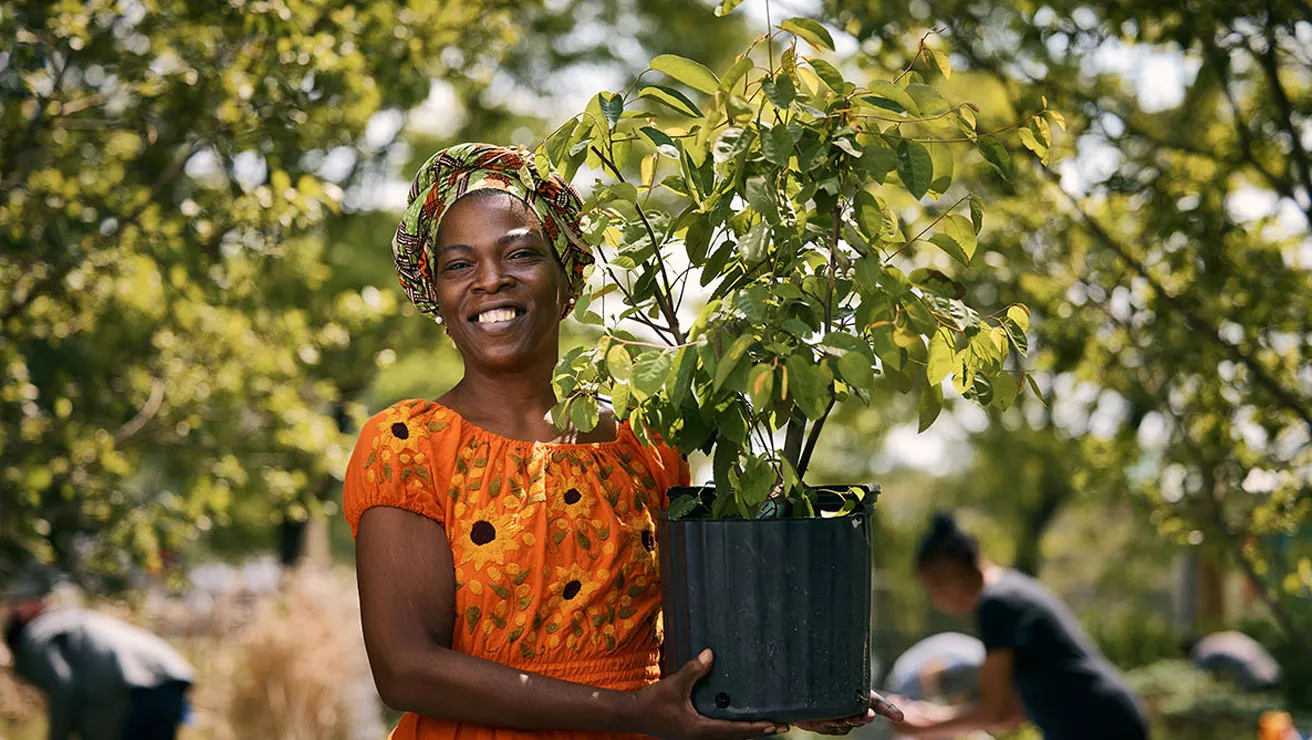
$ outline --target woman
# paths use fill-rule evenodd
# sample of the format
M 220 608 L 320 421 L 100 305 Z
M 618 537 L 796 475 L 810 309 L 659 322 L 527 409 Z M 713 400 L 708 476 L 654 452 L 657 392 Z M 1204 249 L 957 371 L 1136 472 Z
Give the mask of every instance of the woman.
M 1147 724 L 1135 696 L 1087 638 L 1069 609 L 1036 580 L 1016 571 L 996 566 L 980 558 L 977 541 L 960 530 L 950 516 L 939 514 L 918 548 L 917 561 L 918 577 L 936 608 L 951 614 L 975 614 L 986 655 L 979 672 L 979 701 L 962 707 L 907 706 L 905 720 L 895 726 L 900 733 L 917 737 L 952 737 L 962 732 L 1009 727 L 1028 717 L 1049 740 L 1147 740 Z
M 378 691 L 388 705 L 408 712 L 392 734 L 393 740 L 508 739 L 532 736 L 583 738 L 629 734 L 732 739 L 774 734 L 787 728 L 775 723 L 713 721 L 694 712 L 689 690 L 711 667 L 709 651 L 663 680 L 660 675 L 660 603 L 653 512 L 663 506 L 667 487 L 688 481 L 687 463 L 668 446 L 646 447 L 607 411 L 594 431 L 557 433 L 549 417 L 561 319 L 571 306 L 592 256 L 579 238 L 580 199 L 560 176 L 539 177 L 527 151 L 466 143 L 438 152 L 417 174 L 392 247 L 402 286 L 418 308 L 441 322 L 465 361 L 462 381 L 436 401 L 410 400 L 395 404 L 366 422 L 346 473 L 344 510 L 356 539 L 363 631 Z M 871 713 L 812 729 L 841 732 L 873 719 Z

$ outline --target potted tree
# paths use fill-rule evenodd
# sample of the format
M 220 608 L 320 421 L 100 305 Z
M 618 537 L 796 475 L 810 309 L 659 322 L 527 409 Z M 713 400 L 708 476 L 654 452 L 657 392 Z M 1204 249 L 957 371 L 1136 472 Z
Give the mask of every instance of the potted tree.
M 974 148 L 1003 179 L 1010 176 L 1008 152 L 994 135 L 977 132 L 974 105 L 948 102 L 930 83 L 950 76 L 948 57 L 921 40 L 916 63 L 891 79 L 857 86 L 821 55 L 802 53 L 798 40 L 817 50 L 834 50 L 829 32 L 813 19 L 791 18 L 768 30 L 720 74 L 676 54 L 659 55 L 629 90 L 601 93 L 536 148 L 534 166 L 573 175 L 583 164 L 600 173 L 583 236 L 600 251 L 600 280 L 575 304 L 575 318 L 602 326 L 599 305 L 618 300 L 622 308 L 595 344 L 565 354 L 555 372 L 558 422 L 590 430 L 597 422 L 600 396 L 641 436 L 656 434 L 687 454 L 700 450 L 712 459 L 713 483 L 672 492 L 660 534 L 667 667 L 676 668 L 708 646 L 717 654 L 712 672 L 693 692 L 698 711 L 719 718 L 790 721 L 848 716 L 863 710 L 870 693 L 871 522 L 878 487 L 863 485 L 811 486 L 805 474 L 834 406 L 887 389 L 919 394 L 920 429 L 928 428 L 942 409 L 944 381 L 971 402 L 1006 409 L 1028 380 L 1007 358 L 1026 349 L 1027 309 L 1017 304 L 985 317 L 962 302 L 963 287 L 949 275 L 950 263 L 970 264 L 985 210 L 978 196 L 953 188 L 954 147 Z M 1061 119 L 1045 106 L 1010 126 L 1033 151 L 1046 158 L 1050 123 Z

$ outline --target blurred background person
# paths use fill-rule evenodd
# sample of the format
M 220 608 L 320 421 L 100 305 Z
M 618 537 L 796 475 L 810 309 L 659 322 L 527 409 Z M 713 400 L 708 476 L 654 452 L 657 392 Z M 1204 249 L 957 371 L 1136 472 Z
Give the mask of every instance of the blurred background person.
M 979 672 L 979 697 L 976 702 L 958 707 L 927 708 L 924 704 L 905 707 L 905 720 L 895 725 L 898 732 L 915 737 L 952 737 L 963 732 L 1013 726 L 1027 716 L 1049 740 L 1147 740 L 1147 723 L 1136 696 L 1090 641 L 1069 609 L 1039 581 L 1013 570 L 994 565 L 981 558 L 977 541 L 960 529 L 950 515 L 938 514 L 918 547 L 916 562 L 918 577 L 935 607 L 949 614 L 974 614 L 986 654 Z
M 928 701 L 941 704 L 957 704 L 977 700 L 979 690 L 979 670 L 983 663 L 986 653 L 983 643 L 974 637 L 956 632 L 947 632 L 930 636 L 918 642 L 901 655 L 892 666 L 884 686 L 887 693 L 918 701 Z
M 1282 671 L 1276 661 L 1265 648 L 1249 636 L 1237 631 L 1225 631 L 1212 634 L 1186 643 L 1185 650 L 1188 659 L 1196 666 L 1221 678 L 1230 680 L 1246 691 L 1264 691 L 1276 689 L 1281 681 Z
M 193 667 L 161 638 L 125 622 L 84 609 L 53 607 L 48 601 L 48 587 L 37 579 L 28 579 L 10 595 L 3 636 L 12 655 L 14 675 L 40 689 L 48 701 L 48 740 L 173 740 L 186 714 L 186 695 L 193 682 Z

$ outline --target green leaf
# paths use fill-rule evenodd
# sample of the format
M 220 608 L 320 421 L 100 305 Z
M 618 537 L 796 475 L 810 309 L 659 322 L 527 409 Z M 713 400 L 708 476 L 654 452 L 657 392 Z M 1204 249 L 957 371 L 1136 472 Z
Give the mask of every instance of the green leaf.
M 721 0 L 721 1 L 715 11 L 715 15 L 718 17 L 722 17 L 730 13 L 744 1 L 742 0 Z
M 977 246 L 977 238 L 971 221 L 962 216 L 952 214 L 940 221 L 939 232 L 930 238 L 930 242 L 964 265 L 969 265 Z
M 628 350 L 622 344 L 615 344 L 607 351 L 606 360 L 608 371 L 611 377 L 620 381 L 627 381 L 631 376 L 633 364 Z
M 692 495 L 684 495 L 671 500 L 666 510 L 666 515 L 673 520 L 679 520 L 686 516 L 696 508 L 700 502 L 696 496 Z
M 639 133 L 650 142 L 660 155 L 677 159 L 679 156 L 679 152 L 673 140 L 664 132 L 654 127 L 648 126 L 639 129 Z
M 942 409 L 943 399 L 943 391 L 941 385 L 928 384 L 922 390 L 919 405 L 919 432 L 924 432 L 932 425 L 939 415 Z
M 824 414 L 826 406 L 825 399 L 828 387 L 828 383 L 820 369 L 810 360 L 797 355 L 789 356 L 787 363 L 789 392 L 799 409 L 811 419 L 817 419 Z
M 1049 162 L 1049 146 L 1038 140 L 1034 132 L 1027 128 L 1021 128 L 1018 132 L 1019 137 L 1023 145 L 1038 156 L 1042 164 L 1047 165 Z
M 985 214 L 985 201 L 979 196 L 972 193 L 969 197 L 969 204 L 973 228 L 976 234 L 980 232 L 982 228 L 983 219 Z
M 689 117 L 702 117 L 703 115 L 696 105 L 681 92 L 673 88 L 659 85 L 649 85 L 639 91 L 639 97 L 650 98 L 663 104 L 680 114 Z
M 792 33 L 804 39 L 813 47 L 825 49 L 831 51 L 835 49 L 832 37 L 828 30 L 822 25 L 816 21 L 808 18 L 797 17 L 784 20 L 778 25 L 782 29 Z
M 1003 372 L 992 379 L 993 396 L 992 405 L 1003 411 L 1011 407 L 1018 395 L 1019 387 L 1015 379 L 1008 373 Z
M 651 68 L 661 72 L 695 89 L 708 94 L 713 94 L 719 89 L 720 81 L 710 69 L 700 63 L 675 54 L 661 54 L 651 60 L 650 64 Z
M 928 351 L 927 380 L 932 385 L 938 385 L 951 374 L 954 364 L 955 356 L 954 339 L 949 329 L 939 328 L 931 338 Z
M 611 132 L 609 118 L 601 108 L 605 93 L 598 93 L 591 98 L 585 109 L 584 118 L 585 125 L 590 124 L 603 138 Z M 571 154 L 587 150 L 589 139 L 582 138 L 571 147 Z
M 805 58 L 817 75 L 830 89 L 839 94 L 844 94 L 848 83 L 846 82 L 838 68 L 823 59 L 812 57 Z
M 779 216 L 774 199 L 774 188 L 765 175 L 758 175 L 749 178 L 745 184 L 744 191 L 745 198 L 750 206 L 758 211 L 767 223 L 775 223 L 779 221 Z
M 752 334 L 744 334 L 737 337 L 719 361 L 713 384 L 713 390 L 718 391 L 724 383 L 734 371 L 746 352 L 756 340 Z
M 1057 125 L 1062 131 L 1066 130 L 1066 123 L 1063 115 L 1057 111 L 1051 110 L 1046 110 L 1045 114 L 1052 124 Z
M 890 146 L 883 137 L 879 137 L 864 145 L 860 165 L 875 181 L 883 183 L 888 173 L 896 169 L 897 163 L 896 151 Z
M 579 432 L 589 432 L 596 428 L 599 420 L 599 412 L 597 399 L 592 396 L 579 396 L 574 399 L 571 408 L 570 416 L 574 426 Z
M 941 143 L 933 143 L 928 145 L 932 163 L 932 176 L 929 188 L 929 193 L 938 198 L 947 191 L 952 183 L 954 172 L 954 157 L 951 148 Z
M 938 116 L 946 113 L 952 108 L 938 91 L 931 86 L 918 83 L 908 84 L 906 91 L 916 103 L 917 107 L 921 116 Z
M 670 359 L 666 353 L 658 351 L 646 352 L 639 357 L 632 370 L 632 385 L 634 390 L 639 392 L 639 399 L 651 396 L 657 393 L 665 383 L 671 367 Z
M 743 472 L 740 478 L 740 493 L 744 502 L 749 506 L 756 506 L 767 498 L 775 482 L 775 472 L 768 462 L 758 456 L 753 455 L 746 458 L 743 465 Z
M 774 377 L 774 368 L 770 365 L 756 365 L 751 370 L 748 381 L 748 393 L 754 410 L 759 413 L 770 406 L 773 401 Z
M 1042 392 L 1033 375 L 1025 375 L 1025 380 L 1034 394 L 1041 404 L 1042 404 L 1046 407 L 1047 403 L 1043 396 Z
M 766 79 L 762 81 L 762 87 L 769 101 L 780 109 L 787 109 L 796 97 L 795 87 L 791 78 L 786 74 L 781 72 L 772 79 Z
M 1010 183 L 1012 179 L 1011 157 L 1006 147 L 994 138 L 981 136 L 976 143 L 983 158 L 1005 182 Z
M 914 99 L 907 91 L 888 81 L 880 80 L 870 84 L 870 94 L 862 98 L 878 106 L 898 112 L 905 112 L 912 115 L 918 114 L 919 109 Z M 888 106 L 884 103 L 893 103 Z
M 676 356 L 677 370 L 668 388 L 670 399 L 676 404 L 681 405 L 690 397 L 692 381 L 698 362 L 698 357 L 694 347 L 689 346 L 679 349 Z
M 973 140 L 977 137 L 977 123 L 975 111 L 968 105 L 957 108 L 957 117 L 958 127 L 965 136 Z
M 624 111 L 624 103 L 623 96 L 619 94 L 613 94 L 608 98 L 603 93 L 600 97 L 600 108 L 606 119 L 612 127 L 616 125 L 620 119 Z
M 1029 308 L 1021 304 L 1013 304 L 1007 308 L 1006 317 L 1010 319 L 1023 331 L 1028 331 L 1030 322 L 1030 313 Z
M 945 53 L 939 50 L 931 50 L 930 52 L 935 66 L 946 80 L 950 79 L 952 70 L 949 56 Z
M 864 189 L 858 189 L 854 195 L 855 219 L 862 232 L 871 242 L 878 241 L 883 229 L 884 216 L 877 200 L 870 192 Z
M 732 89 L 754 66 L 753 60 L 748 56 L 744 56 L 736 61 L 725 73 L 720 82 L 720 90 L 727 93 L 732 91 Z
M 738 250 L 744 261 L 749 265 L 755 265 L 766 257 L 769 234 L 768 226 L 764 221 L 760 221 L 751 227 L 741 238 L 738 243 Z
M 628 384 L 620 382 L 612 383 L 611 394 L 611 403 L 616 415 L 618 419 L 624 420 L 627 416 L 630 400 L 630 390 Z
M 925 195 L 930 185 L 933 172 L 933 163 L 929 152 L 922 144 L 902 139 L 899 143 L 897 154 L 897 170 L 906 188 L 914 198 L 918 200 Z
M 766 135 L 762 143 L 766 159 L 772 163 L 782 167 L 787 165 L 789 159 L 792 155 L 794 146 L 796 142 L 796 134 L 786 125 L 780 124 L 771 128 Z
M 856 352 L 849 352 L 838 359 L 838 368 L 844 380 L 856 388 L 863 390 L 871 390 L 874 384 L 875 375 L 869 359 L 863 354 Z

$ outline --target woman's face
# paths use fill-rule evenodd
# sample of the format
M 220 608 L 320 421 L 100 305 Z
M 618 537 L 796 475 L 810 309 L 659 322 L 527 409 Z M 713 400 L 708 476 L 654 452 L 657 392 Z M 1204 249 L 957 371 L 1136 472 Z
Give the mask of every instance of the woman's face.
M 439 308 L 445 327 L 470 369 L 492 372 L 520 371 L 530 364 L 554 364 L 558 353 L 559 327 L 568 293 L 566 277 L 543 233 L 538 217 L 522 200 L 502 191 L 475 191 L 476 196 L 459 198 L 442 219 L 437 236 L 436 280 Z
M 958 562 L 940 558 L 929 562 L 919 568 L 918 578 L 928 595 L 933 606 L 944 613 L 955 615 L 966 615 L 973 612 L 977 603 L 982 580 L 977 570 L 969 568 Z

